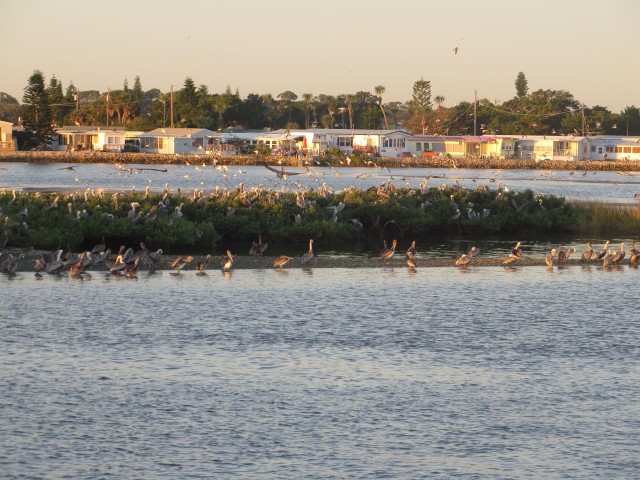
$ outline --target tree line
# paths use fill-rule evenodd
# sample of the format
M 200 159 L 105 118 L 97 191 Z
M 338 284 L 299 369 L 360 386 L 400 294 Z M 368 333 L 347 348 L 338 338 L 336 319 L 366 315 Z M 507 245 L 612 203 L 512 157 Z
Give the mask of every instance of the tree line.
M 462 102 L 446 108 L 444 95 L 431 96 L 431 82 L 422 78 L 413 83 L 412 98 L 408 102 L 384 101 L 385 86 L 377 84 L 372 91 L 335 95 L 304 93 L 300 96 L 288 90 L 277 95 L 252 93 L 243 98 L 229 87 L 222 93 L 210 93 L 204 83 L 198 86 L 190 76 L 186 78 L 181 88 L 143 90 L 140 77 L 135 77 L 132 88 L 125 79 L 122 88 L 101 92 L 94 90 L 79 90 L 72 81 L 65 88 L 54 74 L 47 82 L 43 73 L 37 70 L 29 77 L 21 104 L 14 98 L 0 91 L 0 118 L 17 123 L 20 117 L 25 128 L 39 141 L 45 141 L 56 127 L 64 125 L 98 125 L 121 126 L 129 130 L 145 131 L 168 126 L 206 128 L 212 130 L 282 128 L 406 129 L 414 133 L 438 135 L 504 134 L 511 135 L 604 135 L 640 135 L 640 110 L 632 104 L 617 114 L 602 106 L 587 107 L 566 90 L 539 89 L 530 93 L 525 73 L 519 72 L 514 83 L 514 97 L 503 102 L 480 98 Z

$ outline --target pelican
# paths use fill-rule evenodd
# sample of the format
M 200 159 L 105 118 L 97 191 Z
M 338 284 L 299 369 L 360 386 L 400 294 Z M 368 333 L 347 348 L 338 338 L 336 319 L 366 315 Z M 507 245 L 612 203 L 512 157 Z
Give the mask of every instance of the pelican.
M 85 259 L 87 256 L 88 252 L 84 251 L 83 251 L 79 258 L 76 262 L 71 265 L 69 272 L 71 276 L 76 276 L 82 273 L 83 272 L 86 265 L 85 263 Z
M 228 271 L 232 268 L 234 260 L 234 259 L 229 249 L 226 252 L 227 255 L 222 267 L 224 271 Z
M 558 252 L 557 256 L 558 264 L 563 263 L 565 263 L 567 259 L 566 253 L 562 246 L 558 246 Z
M 515 256 L 519 258 L 522 258 L 523 254 L 521 248 L 521 242 L 517 242 L 517 243 L 511 251 L 511 255 Z
M 125 266 L 124 273 L 125 277 L 130 278 L 132 278 L 136 276 L 138 269 L 139 259 L 140 261 L 139 257 L 134 260 L 133 264 Z
M 472 246 L 472 247 L 468 253 L 467 255 L 472 258 L 475 257 L 480 254 L 480 250 L 478 247 L 474 246 Z
M 259 235 L 258 242 L 254 241 L 251 248 L 249 252 L 249 255 L 254 256 L 261 256 L 266 250 L 268 246 L 268 243 L 263 243 L 261 238 L 261 234 L 259 231 Z
M 309 251 L 304 254 L 303 255 L 301 259 L 301 265 L 305 266 L 304 265 L 311 261 L 314 257 L 313 249 L 312 248 L 314 243 L 313 239 L 309 239 Z
M 468 254 L 464 254 L 455 262 L 455 266 L 466 266 L 471 263 L 472 258 L 473 257 Z
M 10 274 L 14 274 L 16 271 L 18 266 L 18 262 L 12 254 L 8 254 L 7 258 L 2 263 L 0 266 L 0 270 L 4 273 Z
M 603 267 L 608 266 L 610 266 L 612 262 L 612 260 L 614 256 L 611 252 L 611 249 L 608 249 L 608 253 L 602 258 L 603 262 Z
M 586 262 L 590 260 L 594 254 L 594 253 L 591 242 L 587 243 L 588 250 L 582 253 L 581 260 L 585 262 Z
M 503 261 L 503 265 L 510 265 L 515 264 L 519 259 L 520 261 L 521 256 L 511 253 L 510 253 L 508 257 Z
M 610 263 L 619 264 L 622 259 L 624 259 L 625 256 L 624 243 L 620 243 L 620 249 L 619 251 L 614 253 L 612 258 Z
M 408 258 L 413 258 L 415 257 L 417 253 L 416 244 L 415 240 L 413 241 L 412 241 L 411 245 L 408 249 L 406 253 Z
M 185 259 L 181 256 L 177 256 L 171 264 L 171 269 L 172 269 L 176 270 L 178 274 L 185 266 L 193 261 L 193 257 L 188 255 Z
M 127 265 L 123 260 L 123 256 L 121 254 L 117 255 L 117 256 L 113 265 L 110 269 L 110 273 L 118 273 L 123 270 L 124 270 Z
M 416 270 L 417 267 L 414 255 L 410 252 L 407 252 L 407 258 L 406 262 L 409 268 L 413 270 Z
M 636 255 L 640 254 L 640 252 L 636 247 L 636 242 L 634 241 L 631 242 L 632 247 L 630 251 L 629 250 L 630 255 Z
M 284 265 L 286 265 L 292 258 L 285 255 L 283 255 L 276 259 L 273 265 L 274 269 L 276 267 L 280 267 L 281 271 L 283 269 Z
M 550 254 L 549 256 L 545 257 L 545 262 L 547 266 L 552 267 L 553 267 L 553 261 L 556 251 L 555 249 L 551 249 Z
M 608 251 L 609 243 L 611 242 L 607 241 L 606 242 L 603 248 L 597 252 L 596 256 L 596 260 L 601 260 L 604 258 Z
M 210 254 L 207 254 L 204 259 L 199 262 L 198 263 L 196 267 L 198 271 L 197 275 L 206 275 L 206 269 L 210 260 L 211 256 Z
M 638 260 L 640 256 L 640 253 L 633 253 L 630 255 L 629 262 L 630 266 L 635 267 L 637 267 L 638 263 Z
M 395 238 L 392 243 L 391 247 L 386 249 L 381 252 L 381 258 L 384 260 L 391 258 L 394 255 L 396 246 L 397 246 L 397 241 Z

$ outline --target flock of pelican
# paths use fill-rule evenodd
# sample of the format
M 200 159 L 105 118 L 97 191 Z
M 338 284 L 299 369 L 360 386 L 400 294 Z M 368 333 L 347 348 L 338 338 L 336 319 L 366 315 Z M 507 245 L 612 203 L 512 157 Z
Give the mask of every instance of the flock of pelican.
M 103 244 L 96 245 L 92 250 L 79 253 L 65 252 L 62 248 L 52 252 L 44 252 L 35 260 L 34 269 L 36 275 L 49 274 L 60 274 L 66 271 L 72 276 L 79 276 L 91 269 L 106 270 L 109 274 L 119 275 L 129 278 L 135 277 L 140 267 L 146 269 L 151 273 L 165 268 L 162 248 L 151 252 L 142 241 L 137 251 L 122 245 L 115 255 Z M 595 251 L 591 243 L 587 243 L 587 250 L 581 254 L 580 261 L 585 263 L 594 262 L 601 262 L 604 267 L 619 265 L 627 255 L 622 242 L 618 250 L 612 251 L 608 240 L 600 250 Z M 571 255 L 577 252 L 577 248 L 559 246 L 551 249 L 548 255 L 544 257 L 544 263 L 549 267 L 559 266 L 568 264 Z M 0 273 L 13 274 L 18 270 L 19 262 L 30 252 L 26 251 L 16 254 L 8 253 L 0 263 Z M 170 271 L 176 275 L 195 261 L 194 256 L 176 256 L 168 265 Z M 501 263 L 505 266 L 512 266 L 524 258 L 521 242 L 517 242 Z M 481 253 L 477 246 L 473 246 L 469 251 L 462 254 L 454 263 L 454 267 L 466 267 L 472 264 L 474 259 Z M 412 241 L 405 254 L 406 265 L 412 270 L 416 270 L 418 265 L 416 242 Z M 218 266 L 224 272 L 229 272 L 234 266 L 235 258 L 228 249 L 225 256 L 218 257 Z M 207 254 L 194 264 L 198 275 L 205 275 L 213 259 L 212 254 Z M 391 259 L 395 255 L 398 242 L 395 238 L 390 247 L 385 243 L 379 254 L 379 258 L 383 261 Z M 299 259 L 299 266 L 309 267 L 314 259 L 313 239 L 309 239 L 309 249 Z M 267 247 L 260 236 L 258 242 L 254 242 L 249 252 L 251 256 L 262 256 Z M 636 267 L 640 256 L 640 252 L 636 247 L 636 241 L 631 241 L 632 247 L 629 251 L 629 265 Z M 273 262 L 273 268 L 281 270 L 295 257 L 281 255 Z

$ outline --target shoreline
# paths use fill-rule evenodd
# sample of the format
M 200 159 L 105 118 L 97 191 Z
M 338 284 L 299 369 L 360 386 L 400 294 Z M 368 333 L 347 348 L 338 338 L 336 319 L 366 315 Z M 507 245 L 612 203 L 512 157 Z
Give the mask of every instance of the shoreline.
M 0 153 L 0 163 L 13 163 L 17 162 L 34 163 L 111 163 L 153 165 L 185 165 L 197 163 L 242 166 L 261 166 L 266 164 L 279 166 L 300 167 L 327 166 L 349 168 L 426 168 L 512 170 L 550 170 L 607 171 L 640 172 L 640 161 L 620 160 L 603 161 L 581 160 L 572 161 L 560 160 L 496 159 L 431 157 L 427 158 L 407 157 L 394 158 L 386 157 L 374 158 L 375 162 L 368 159 L 353 161 L 351 166 L 345 165 L 341 157 L 317 156 L 309 156 L 297 158 L 288 156 L 240 155 L 214 155 L 210 154 L 178 155 L 139 153 L 113 153 L 97 151 L 76 152 L 64 151 L 14 151 Z

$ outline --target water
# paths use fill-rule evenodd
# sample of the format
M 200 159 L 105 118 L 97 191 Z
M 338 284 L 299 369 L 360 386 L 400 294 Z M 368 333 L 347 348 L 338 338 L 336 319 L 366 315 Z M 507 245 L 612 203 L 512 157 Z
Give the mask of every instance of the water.
M 626 266 L 606 270 L 598 265 L 548 269 L 541 267 L 424 268 L 412 273 L 405 268 L 237 270 L 226 276 L 216 270 L 201 278 L 191 270 L 178 276 L 164 272 L 126 280 L 95 271 L 82 280 L 20 273 L 13 277 L 0 276 L 0 469 L 3 478 L 260 478 L 493 478 L 637 478 L 640 467 L 640 327 L 635 296 L 639 272 Z
M 149 185 L 153 191 L 161 191 L 166 183 L 172 189 L 180 189 L 186 192 L 197 188 L 207 192 L 217 188 L 235 188 L 242 182 L 246 189 L 261 184 L 266 188 L 280 189 L 284 187 L 295 190 L 300 189 L 316 188 L 325 183 L 330 187 L 339 190 L 352 186 L 364 189 L 387 182 L 391 179 L 397 187 L 417 188 L 425 177 L 433 176 L 429 182 L 429 186 L 453 185 L 457 180 L 462 187 L 474 188 L 482 184 L 495 189 L 500 181 L 511 190 L 520 191 L 529 188 L 538 193 L 563 196 L 570 200 L 593 201 L 634 204 L 639 201 L 633 196 L 640 191 L 640 173 L 559 171 L 402 168 L 389 169 L 379 168 L 340 168 L 314 167 L 308 171 L 303 167 L 287 167 L 285 171 L 301 173 L 288 176 L 286 180 L 280 179 L 272 172 L 261 166 L 228 166 L 228 171 L 210 165 L 196 164 L 191 165 L 125 165 L 130 170 L 123 170 L 112 164 L 59 164 L 3 163 L 0 172 L 0 189 L 63 190 L 107 189 L 113 191 L 130 191 L 133 187 L 142 192 Z M 74 170 L 65 170 L 72 165 Z M 161 172 L 149 168 L 168 171 Z

